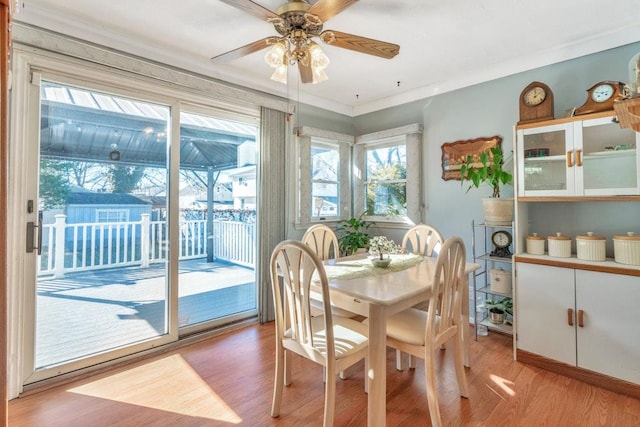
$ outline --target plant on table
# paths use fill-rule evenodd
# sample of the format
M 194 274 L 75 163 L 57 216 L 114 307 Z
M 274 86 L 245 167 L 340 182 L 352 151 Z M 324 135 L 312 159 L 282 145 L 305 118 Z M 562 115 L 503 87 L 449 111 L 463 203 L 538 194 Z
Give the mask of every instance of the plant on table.
M 337 222 L 336 230 L 338 237 L 340 250 L 343 255 L 351 255 L 361 248 L 367 248 L 369 241 L 369 235 L 367 232 L 368 228 L 374 223 L 363 220 L 365 213 L 363 213 L 358 217 L 352 217 L 348 219 Z
M 385 254 L 390 254 L 399 253 L 401 249 L 395 242 L 389 239 L 385 236 L 373 236 L 369 241 L 369 252 L 373 255 L 378 256 L 380 260 L 383 260 Z

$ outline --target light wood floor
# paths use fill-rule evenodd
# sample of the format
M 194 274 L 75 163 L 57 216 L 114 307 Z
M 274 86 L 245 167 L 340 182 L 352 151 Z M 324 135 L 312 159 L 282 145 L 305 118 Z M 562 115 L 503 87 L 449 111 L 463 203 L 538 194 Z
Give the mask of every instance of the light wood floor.
M 280 418 L 270 418 L 274 364 L 274 324 L 264 325 L 254 325 L 103 374 L 12 400 L 9 404 L 9 425 L 13 427 L 28 426 L 64 427 L 135 426 L 317 426 L 321 425 L 323 404 L 322 369 L 304 359 L 294 358 L 292 386 L 285 388 Z M 452 426 L 640 426 L 640 401 L 552 373 L 513 361 L 510 337 L 492 334 L 471 344 L 471 368 L 467 370 L 470 398 L 462 399 L 458 397 L 450 351 L 439 351 L 442 367 L 437 380 L 443 423 Z M 402 372 L 395 371 L 393 352 L 388 351 L 387 400 L 387 426 L 430 425 L 424 388 L 423 367 Z M 367 399 L 363 387 L 363 367 L 361 363 L 353 367 L 347 380 L 338 380 L 337 391 L 336 426 L 366 426 Z

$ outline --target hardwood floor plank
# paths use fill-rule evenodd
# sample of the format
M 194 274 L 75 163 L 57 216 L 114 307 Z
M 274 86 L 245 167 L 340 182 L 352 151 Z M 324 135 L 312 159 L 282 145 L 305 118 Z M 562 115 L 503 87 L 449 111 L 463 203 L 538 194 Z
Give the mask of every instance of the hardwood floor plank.
M 280 418 L 271 418 L 270 412 L 274 375 L 274 324 L 254 325 L 206 340 L 123 367 L 12 400 L 9 404 L 9 424 L 13 427 L 86 427 L 117 426 L 201 427 L 230 425 L 263 426 L 321 426 L 324 397 L 321 367 L 301 358 L 293 357 L 293 384 L 284 390 Z M 640 400 L 603 389 L 529 365 L 514 361 L 512 357 L 511 338 L 494 334 L 471 343 L 470 354 L 472 367 L 467 370 L 469 399 L 459 398 L 451 353 L 445 350 L 438 353 L 439 365 L 437 384 L 443 424 L 455 426 L 640 426 Z M 387 350 L 387 426 L 430 425 L 425 390 L 424 368 L 420 363 L 415 370 L 395 371 L 395 352 Z M 364 392 L 364 371 L 361 363 L 350 369 L 348 379 L 337 381 L 336 426 L 366 426 L 367 396 Z

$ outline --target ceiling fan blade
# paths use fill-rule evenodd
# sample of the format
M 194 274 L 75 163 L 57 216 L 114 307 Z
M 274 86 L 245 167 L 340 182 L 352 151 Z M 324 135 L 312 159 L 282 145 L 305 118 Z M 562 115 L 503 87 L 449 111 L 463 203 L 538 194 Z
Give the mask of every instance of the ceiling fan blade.
M 359 0 L 319 0 L 311 6 L 306 12 L 318 16 L 320 20 L 324 22 L 328 20 Z
M 219 0 L 225 3 L 242 10 L 247 13 L 265 21 L 267 21 L 270 19 L 279 19 L 280 17 L 274 12 L 250 0 Z
M 210 59 L 214 62 L 219 63 L 225 63 L 239 58 L 258 51 L 266 48 L 270 46 L 278 41 L 278 37 L 268 37 L 263 39 L 256 41 L 246 45 L 227 52 L 213 57 Z
M 325 30 L 320 35 L 321 40 L 326 44 L 343 48 L 384 58 L 391 59 L 399 53 L 400 47 L 399 45 L 376 40 L 341 32 L 332 30 Z
M 298 66 L 300 77 L 302 83 L 312 83 L 313 81 L 313 73 L 311 68 L 310 65 L 305 65 L 301 62 L 303 61 L 298 61 Z

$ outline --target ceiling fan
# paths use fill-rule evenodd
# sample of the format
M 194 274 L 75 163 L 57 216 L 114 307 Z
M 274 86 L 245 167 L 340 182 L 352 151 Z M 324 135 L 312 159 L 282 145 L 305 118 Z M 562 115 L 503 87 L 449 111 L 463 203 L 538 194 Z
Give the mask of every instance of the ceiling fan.
M 316 83 L 328 79 L 324 70 L 330 61 L 313 39 L 317 38 L 326 44 L 388 59 L 392 58 L 399 53 L 399 45 L 332 30 L 323 30 L 324 22 L 336 15 L 358 0 L 319 0 L 311 5 L 305 0 L 290 0 L 281 6 L 274 12 L 250 0 L 220 0 L 272 24 L 280 36 L 267 37 L 211 58 L 213 62 L 224 63 L 261 50 L 271 46 L 265 57 L 265 61 L 275 69 L 271 79 L 287 83 L 287 70 L 289 65 L 297 64 L 302 83 Z

